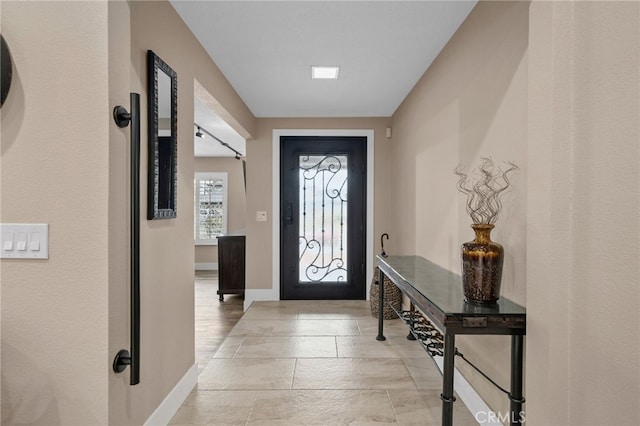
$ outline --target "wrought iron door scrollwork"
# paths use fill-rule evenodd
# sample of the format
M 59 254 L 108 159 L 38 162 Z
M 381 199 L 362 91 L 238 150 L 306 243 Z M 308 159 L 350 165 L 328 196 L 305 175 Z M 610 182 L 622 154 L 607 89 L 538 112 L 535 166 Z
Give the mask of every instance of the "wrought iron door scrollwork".
M 346 260 L 347 254 L 347 245 L 346 230 L 347 226 L 348 178 L 347 156 L 341 155 L 318 156 L 304 155 L 299 157 L 300 190 L 301 188 L 300 207 L 302 214 L 300 222 L 299 251 L 299 261 L 300 281 L 305 283 L 330 282 L 347 282 Z

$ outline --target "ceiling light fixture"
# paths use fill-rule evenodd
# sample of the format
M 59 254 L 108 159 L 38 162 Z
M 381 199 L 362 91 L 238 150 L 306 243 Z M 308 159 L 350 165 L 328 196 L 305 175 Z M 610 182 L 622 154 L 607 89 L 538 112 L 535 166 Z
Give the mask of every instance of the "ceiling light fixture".
M 335 66 L 311 66 L 311 75 L 312 79 L 338 79 L 339 71 L 339 67 Z
M 195 136 L 201 138 L 205 138 L 205 134 L 202 132 L 200 127 L 199 126 L 195 126 L 197 127 L 197 132 L 196 130 Z

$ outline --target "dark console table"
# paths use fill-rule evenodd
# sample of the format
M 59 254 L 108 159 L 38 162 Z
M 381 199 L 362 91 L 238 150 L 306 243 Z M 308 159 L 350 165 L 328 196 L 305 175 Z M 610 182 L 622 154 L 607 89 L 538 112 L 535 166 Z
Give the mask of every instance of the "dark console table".
M 474 335 L 511 335 L 511 348 L 510 419 L 511 425 L 521 424 L 523 398 L 522 394 L 523 372 L 523 345 L 526 332 L 526 309 L 521 306 L 501 297 L 496 304 L 486 305 L 466 303 L 463 295 L 461 277 L 421 257 L 415 256 L 377 256 L 378 265 L 382 275 L 385 275 L 409 298 L 411 302 L 444 333 L 444 362 L 442 399 L 442 425 L 452 426 L 453 422 L 454 382 L 455 335 L 461 334 Z M 385 340 L 383 332 L 383 294 L 384 276 L 379 279 L 380 288 L 378 340 Z

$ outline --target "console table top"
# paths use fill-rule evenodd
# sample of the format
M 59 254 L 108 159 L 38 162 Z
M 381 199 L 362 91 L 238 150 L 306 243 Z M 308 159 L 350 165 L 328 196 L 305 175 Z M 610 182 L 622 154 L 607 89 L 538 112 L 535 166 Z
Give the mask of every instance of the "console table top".
M 398 285 L 410 287 L 426 299 L 430 305 L 446 315 L 481 316 L 526 316 L 525 308 L 503 297 L 494 304 L 477 304 L 465 302 L 463 293 L 461 276 L 443 268 L 419 256 L 393 256 L 383 257 L 378 254 L 377 258 L 380 269 Z

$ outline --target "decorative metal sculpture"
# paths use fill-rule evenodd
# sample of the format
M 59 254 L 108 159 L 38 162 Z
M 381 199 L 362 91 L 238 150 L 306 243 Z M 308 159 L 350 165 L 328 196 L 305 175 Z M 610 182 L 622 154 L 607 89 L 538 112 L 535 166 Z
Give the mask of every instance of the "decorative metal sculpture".
M 481 164 L 470 176 L 465 172 L 463 166 L 458 166 L 453 173 L 459 176 L 458 190 L 467 196 L 467 211 L 473 222 L 472 227 L 476 234 L 476 238 L 472 241 L 464 243 L 461 248 L 463 292 L 468 302 L 493 304 L 499 299 L 504 255 L 503 247 L 490 239 L 490 234 L 502 208 L 501 196 L 511 183 L 508 177 L 509 173 L 519 169 L 513 162 L 506 162 L 509 167 L 504 170 L 495 166 L 491 158 L 482 158 Z

